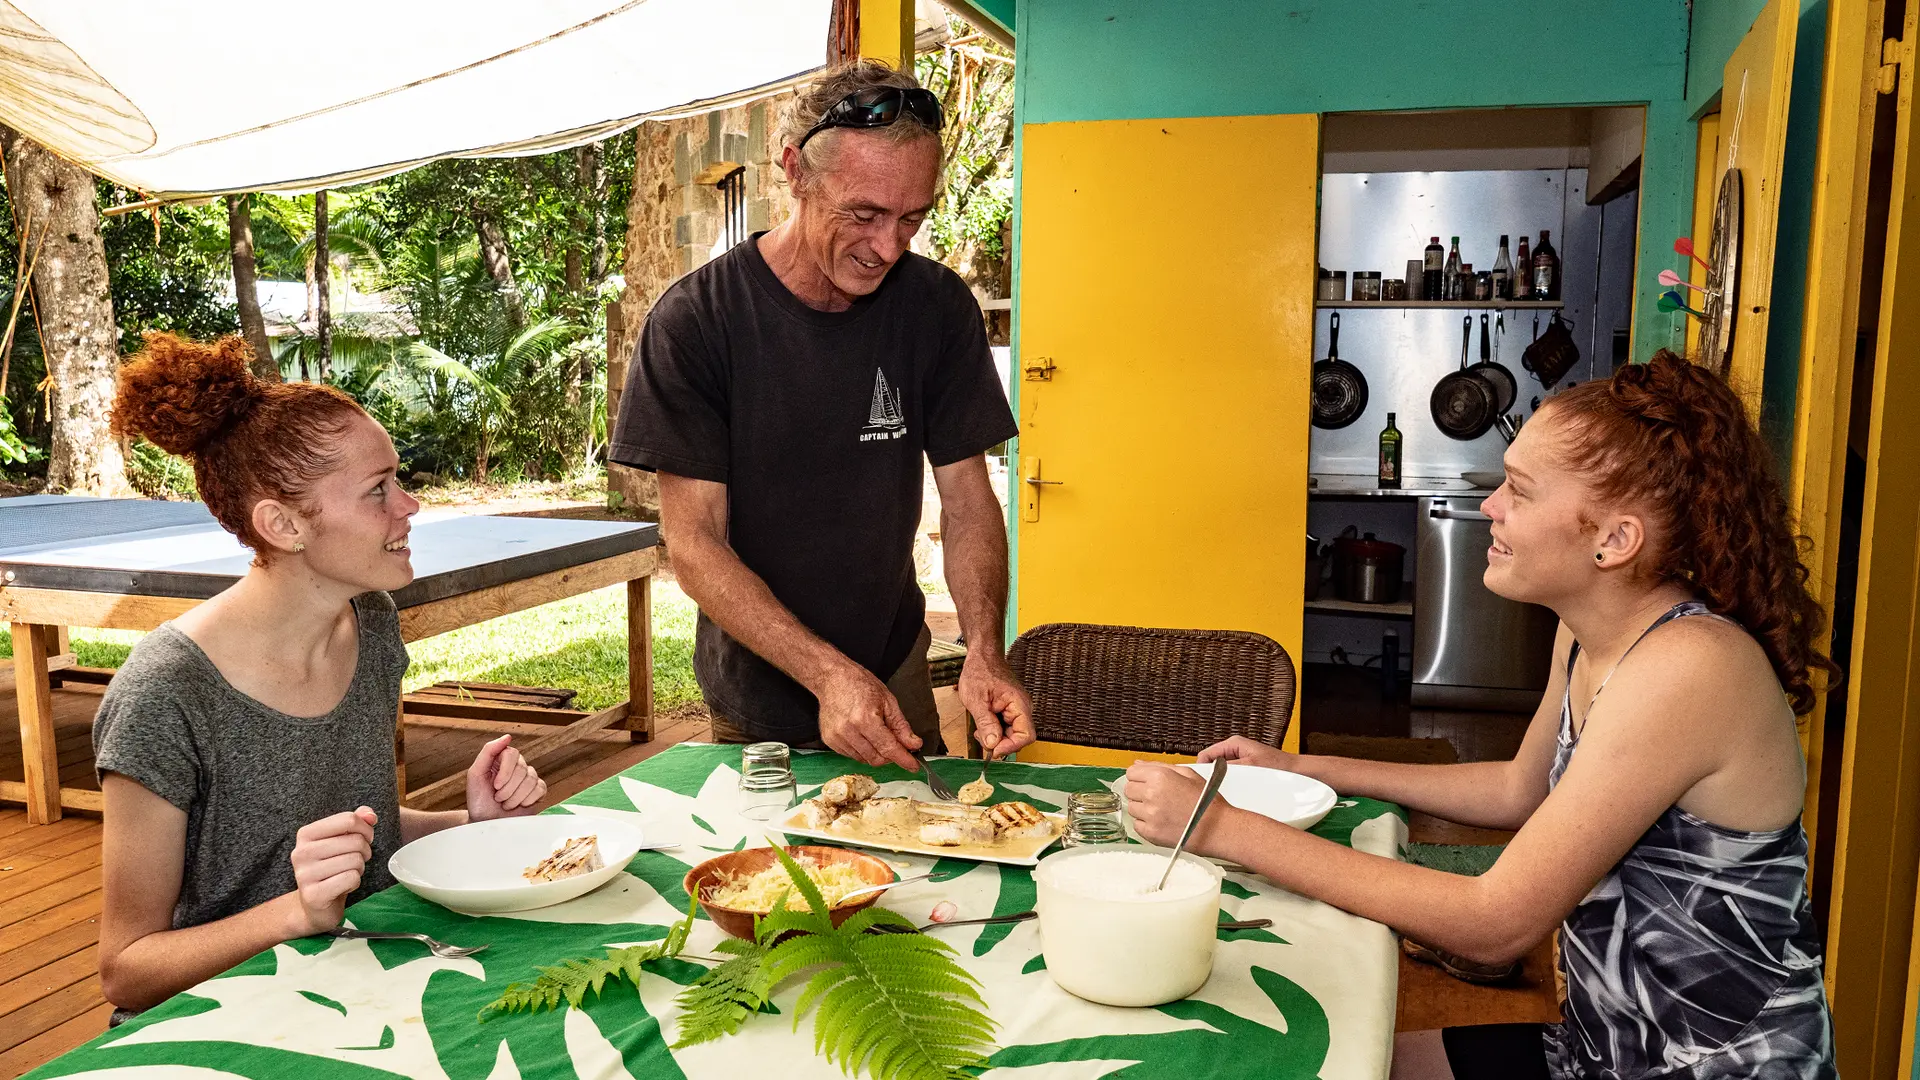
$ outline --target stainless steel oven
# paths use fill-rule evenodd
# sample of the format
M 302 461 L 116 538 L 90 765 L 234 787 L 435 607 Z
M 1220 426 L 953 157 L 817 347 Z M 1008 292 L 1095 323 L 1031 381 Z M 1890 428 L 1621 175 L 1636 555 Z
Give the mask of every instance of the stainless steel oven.
M 1489 591 L 1483 582 L 1492 519 L 1478 510 L 1479 497 L 1428 497 L 1417 500 L 1412 702 L 1415 706 L 1526 711 L 1535 707 L 1546 684 L 1558 618 L 1547 608 L 1510 601 Z

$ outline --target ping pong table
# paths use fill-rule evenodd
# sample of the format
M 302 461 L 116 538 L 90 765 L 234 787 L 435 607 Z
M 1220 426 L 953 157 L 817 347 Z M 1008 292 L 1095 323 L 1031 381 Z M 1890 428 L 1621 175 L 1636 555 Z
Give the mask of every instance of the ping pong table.
M 0 801 L 25 802 L 31 823 L 57 821 L 64 808 L 102 810 L 100 791 L 60 786 L 53 728 L 52 679 L 68 626 L 149 631 L 227 588 L 245 573 L 253 555 L 217 524 L 202 503 L 66 496 L 30 496 L 0 500 L 0 620 L 11 624 L 24 781 L 0 781 Z M 410 533 L 416 579 L 394 594 L 404 640 L 414 641 L 623 582 L 627 592 L 629 700 L 588 715 L 497 715 L 496 719 L 564 725 L 521 748 L 531 760 L 602 729 L 625 729 L 637 743 L 652 735 L 651 579 L 658 565 L 658 527 L 652 524 L 512 517 L 422 515 Z M 403 703 L 396 716 L 397 779 L 407 805 L 427 803 L 465 781 L 462 773 L 411 792 L 406 788 L 403 722 L 416 703 Z

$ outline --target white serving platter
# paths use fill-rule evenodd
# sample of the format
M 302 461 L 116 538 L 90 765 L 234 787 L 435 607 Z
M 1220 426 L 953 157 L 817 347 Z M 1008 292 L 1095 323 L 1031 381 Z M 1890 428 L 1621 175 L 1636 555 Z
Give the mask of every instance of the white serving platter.
M 1297 773 L 1248 765 L 1229 764 L 1227 776 L 1220 789 L 1219 796 L 1235 807 L 1259 814 L 1303 830 L 1310 829 L 1330 812 L 1338 798 L 1333 789 L 1318 780 Z M 1183 765 L 1206 778 L 1220 763 Z
M 938 858 L 942 857 L 1032 868 L 1038 865 L 1040 855 L 1066 835 L 1066 823 L 1063 815 L 1044 814 L 1055 825 L 1053 836 L 1000 842 L 989 845 L 971 845 L 947 847 L 903 841 L 851 836 L 824 830 L 807 828 L 796 824 L 802 811 L 796 806 L 786 813 L 778 828 L 789 836 L 815 839 L 830 845 L 871 849 Z
M 493 914 L 528 910 L 557 904 L 591 892 L 620 874 L 645 843 L 641 830 L 632 824 L 596 815 L 542 814 L 472 823 L 432 833 L 402 847 L 391 856 L 387 865 L 395 878 L 421 897 L 464 914 Z M 596 835 L 603 866 L 598 870 L 554 881 L 529 882 L 522 873 L 552 853 L 563 841 L 586 835 Z

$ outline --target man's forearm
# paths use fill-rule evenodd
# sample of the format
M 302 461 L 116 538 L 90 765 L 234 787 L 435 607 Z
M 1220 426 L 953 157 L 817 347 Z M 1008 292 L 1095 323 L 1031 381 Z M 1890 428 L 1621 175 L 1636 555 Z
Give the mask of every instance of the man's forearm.
M 745 565 L 729 546 L 706 539 L 688 539 L 670 546 L 673 568 L 683 590 L 724 631 L 759 656 L 768 661 L 818 696 L 831 673 L 852 661 L 801 623 L 774 595 L 762 579 Z
M 969 499 L 952 506 L 943 501 L 941 512 L 941 528 L 945 560 L 945 576 L 970 654 L 978 652 L 997 660 L 1004 656 L 1004 620 L 1009 578 L 1007 536 L 997 502 L 989 493 L 987 500 Z
M 463 810 L 431 812 L 402 807 L 400 811 L 401 836 L 403 844 L 438 831 L 469 823 L 469 811 Z

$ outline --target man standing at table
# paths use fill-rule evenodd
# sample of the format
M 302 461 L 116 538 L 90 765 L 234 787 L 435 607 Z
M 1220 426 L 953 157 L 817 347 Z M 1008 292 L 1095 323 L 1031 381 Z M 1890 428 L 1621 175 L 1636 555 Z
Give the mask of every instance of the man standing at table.
M 982 745 L 1000 756 L 1032 741 L 1031 702 L 1003 658 L 1003 624 L 1009 572 L 1004 518 L 988 481 L 985 451 L 1018 433 L 989 351 L 978 304 L 957 274 L 906 249 L 934 204 L 942 156 L 939 101 L 908 76 L 870 60 L 833 71 L 804 91 L 782 123 L 780 160 L 796 204 L 791 219 L 746 241 L 674 284 L 651 310 L 640 337 L 611 444 L 612 461 L 659 473 L 663 533 L 679 583 L 700 606 L 694 666 L 720 742 L 771 740 L 826 747 L 868 763 L 916 768 L 910 751 L 941 743 L 926 655 L 930 641 L 912 555 L 923 494 L 922 456 L 931 462 L 941 500 L 946 576 L 969 649 L 958 688 Z

